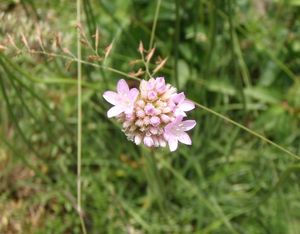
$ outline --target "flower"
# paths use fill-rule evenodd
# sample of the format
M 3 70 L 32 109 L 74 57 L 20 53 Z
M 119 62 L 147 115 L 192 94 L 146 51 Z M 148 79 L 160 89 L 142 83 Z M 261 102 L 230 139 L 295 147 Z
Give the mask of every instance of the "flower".
M 176 104 L 174 108 L 175 108 L 175 113 L 174 111 L 175 116 L 186 116 L 186 112 L 194 109 L 195 107 L 194 103 L 191 101 L 186 99 L 184 94 L 182 91 L 181 93 L 174 95 L 172 101 Z
M 183 120 L 183 116 L 177 116 L 175 120 L 167 125 L 164 129 L 165 131 L 164 135 L 169 145 L 170 151 L 174 151 L 177 149 L 178 145 L 178 141 L 184 144 L 190 145 L 193 143 L 192 142 L 189 136 L 189 135 L 185 132 L 190 130 L 195 127 L 197 121 L 193 120 L 189 120 L 181 121 Z
M 178 141 L 184 144 L 191 145 L 191 140 L 186 131 L 192 129 L 197 123 L 193 120 L 183 120 L 187 112 L 195 108 L 194 103 L 186 98 L 183 92 L 177 93 L 176 88 L 166 82 L 162 76 L 157 78 L 152 78 L 147 81 L 142 79 L 138 90 L 135 88 L 130 89 L 124 80 L 120 80 L 117 85 L 117 93 L 112 91 L 106 91 L 103 95 L 105 100 L 114 105 L 108 112 L 107 115 L 109 118 L 114 117 L 122 124 L 122 130 L 129 140 L 133 141 L 137 145 L 143 144 L 148 147 L 165 147 L 169 145 L 170 151 L 175 151 L 178 146 Z
M 129 89 L 128 85 L 127 84 L 124 79 L 120 79 L 117 85 L 117 93 L 112 91 L 106 91 L 103 95 L 104 99 L 110 103 L 114 105 L 107 113 L 108 118 L 114 117 L 119 115 L 124 112 L 126 114 L 131 114 L 134 108 L 134 104 L 139 92 L 136 88 Z

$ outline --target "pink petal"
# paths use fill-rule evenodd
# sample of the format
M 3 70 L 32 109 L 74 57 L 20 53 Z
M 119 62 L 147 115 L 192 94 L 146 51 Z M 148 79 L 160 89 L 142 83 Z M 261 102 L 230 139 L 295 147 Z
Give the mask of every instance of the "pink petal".
M 129 88 L 128 85 L 124 79 L 122 79 L 118 81 L 117 88 L 118 93 L 127 93 L 129 92 Z
M 171 136 L 168 140 L 169 148 L 171 152 L 175 151 L 177 149 L 178 145 L 178 140 L 176 138 L 172 137 Z
M 156 80 L 156 82 L 162 84 L 160 83 L 165 84 L 165 80 L 164 77 L 158 77 L 154 80 Z
M 189 111 L 195 108 L 195 106 L 193 102 L 189 100 L 184 100 L 181 104 L 180 102 L 180 106 L 179 108 L 184 111 Z
M 188 120 L 181 122 L 183 123 L 184 131 L 186 131 L 190 130 L 195 127 L 196 123 L 196 121 L 194 120 Z
M 114 105 L 116 105 L 118 97 L 118 94 L 116 92 L 110 91 L 106 91 L 105 93 L 104 91 L 103 97 L 106 101 Z
M 191 145 L 192 143 L 192 142 L 188 134 L 184 132 L 178 137 L 178 140 L 182 143 L 187 145 Z
M 164 129 L 165 135 L 167 138 L 171 133 L 172 129 L 174 125 L 173 122 L 171 122 L 167 124 Z
M 155 80 L 152 78 L 148 81 L 147 85 L 147 89 L 150 90 L 152 90 L 153 89 L 155 84 Z
M 165 91 L 166 87 L 164 78 L 163 77 L 159 77 L 157 78 L 156 79 L 156 90 L 160 93 L 164 91 Z
M 171 133 L 171 127 L 167 125 L 164 129 L 164 137 L 167 141 L 169 137 L 169 136 Z
M 183 92 L 182 92 L 178 94 L 177 94 L 173 97 L 173 101 L 177 103 L 183 102 L 185 98 L 185 96 Z
M 145 106 L 144 110 L 147 115 L 153 115 L 155 111 L 155 110 L 154 106 L 150 103 L 149 103 Z
M 181 122 L 182 122 L 182 120 L 184 116 L 180 115 L 175 117 L 177 118 L 171 123 L 173 123 L 177 125 Z
M 134 107 L 132 104 L 131 106 L 127 106 L 125 109 L 123 106 L 123 110 L 126 115 L 131 116 L 133 112 Z
M 186 113 L 182 110 L 178 108 L 176 109 L 175 110 L 174 114 L 177 118 L 177 116 L 181 116 L 186 117 L 187 116 Z
M 148 147 L 152 147 L 154 144 L 154 142 L 152 138 L 148 136 L 147 136 L 145 137 L 144 138 L 144 144 Z
M 160 118 L 156 116 L 152 116 L 150 119 L 150 124 L 153 126 L 158 126 L 160 123 Z
M 123 109 L 117 106 L 113 106 L 115 107 L 110 108 L 108 112 L 107 113 L 108 118 L 114 117 L 117 116 L 123 112 Z
M 139 92 L 136 88 L 132 88 L 129 92 L 129 98 L 133 103 L 135 101 L 139 94 Z
M 148 92 L 148 99 L 151 101 L 155 100 L 157 97 L 157 92 L 153 91 L 149 91 L 151 92 Z

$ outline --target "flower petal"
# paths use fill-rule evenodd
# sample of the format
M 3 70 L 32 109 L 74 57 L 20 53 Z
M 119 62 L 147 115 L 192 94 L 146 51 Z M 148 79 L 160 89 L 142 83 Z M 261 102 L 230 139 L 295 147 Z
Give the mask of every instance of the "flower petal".
M 186 112 L 187 111 L 193 110 L 195 107 L 194 103 L 192 101 L 185 99 L 187 100 L 185 100 L 181 103 L 180 103 L 179 107 L 181 110 Z
M 175 127 L 182 121 L 183 116 L 177 116 L 176 119 L 166 125 L 164 129 L 166 135 L 169 136 L 167 135 L 172 135 L 173 129 Z
M 196 121 L 194 120 L 186 120 L 182 122 L 184 129 L 184 131 L 186 131 L 190 130 L 195 127 L 196 123 Z
M 119 94 L 122 93 L 127 93 L 129 92 L 129 88 L 128 85 L 124 79 L 120 79 L 122 80 L 119 80 L 117 86 L 117 90 Z
M 140 90 L 147 90 L 147 81 L 145 80 L 141 80 L 140 85 Z
M 133 114 L 134 106 L 132 105 L 133 106 L 128 106 L 125 108 L 123 108 L 123 112 L 128 116 L 131 116 Z
M 191 145 L 192 143 L 192 142 L 188 134 L 184 132 L 183 133 L 182 132 L 178 138 L 178 141 L 182 143 L 187 145 Z
M 158 77 L 154 80 L 156 80 L 156 83 L 161 83 L 165 84 L 165 80 L 164 77 Z
M 152 147 L 154 144 L 153 138 L 149 136 L 144 137 L 144 141 L 143 139 L 144 144 L 148 147 Z
M 103 97 L 106 101 L 114 105 L 116 105 L 118 97 L 118 94 L 116 92 L 110 91 L 106 91 L 105 93 L 104 91 Z
M 147 86 L 147 90 L 152 90 L 155 86 L 155 80 L 152 78 L 148 80 Z
M 177 125 L 182 122 L 182 120 L 184 116 L 180 115 L 176 116 L 176 118 L 172 123 L 176 124 Z
M 181 93 L 174 95 L 173 100 L 175 103 L 180 103 L 184 101 L 185 97 L 184 93 L 182 91 Z
M 171 136 L 168 140 L 169 148 L 171 152 L 175 151 L 177 149 L 178 145 L 178 140 L 176 138 L 172 137 Z
M 134 102 L 138 96 L 139 95 L 139 91 L 135 88 L 131 88 L 133 89 L 130 89 L 128 97 L 129 97 L 130 101 Z
M 187 116 L 185 112 L 182 110 L 178 108 L 176 108 L 174 113 L 175 117 L 179 116 L 186 117 Z
M 109 118 L 117 116 L 123 112 L 123 109 L 118 106 L 113 106 L 115 107 L 110 108 L 108 112 L 107 113 L 107 117 Z
M 164 136 L 166 139 L 166 141 L 171 133 L 172 125 L 173 127 L 172 123 L 169 123 L 165 126 L 164 131 Z

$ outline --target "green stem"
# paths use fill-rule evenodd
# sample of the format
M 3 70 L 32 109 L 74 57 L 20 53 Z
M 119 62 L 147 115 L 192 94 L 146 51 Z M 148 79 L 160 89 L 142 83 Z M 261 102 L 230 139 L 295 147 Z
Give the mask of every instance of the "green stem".
M 53 53 L 49 53 L 41 51 L 30 51 L 30 53 L 35 54 L 42 54 L 46 55 L 50 57 L 55 57 L 69 60 L 71 62 L 75 62 L 91 66 L 105 70 L 130 78 L 140 81 L 140 79 L 139 78 L 128 74 L 124 72 L 118 70 L 111 67 L 90 62 L 84 60 L 71 56 L 64 55 Z
M 196 102 L 194 102 L 196 106 L 218 117 L 236 126 L 253 135 L 267 143 L 275 147 L 283 152 L 284 152 L 297 159 L 300 160 L 300 156 L 297 155 L 288 150 L 274 142 L 268 139 L 262 135 L 256 132 L 237 122 L 215 111 L 211 109 Z
M 178 50 L 179 45 L 180 27 L 180 18 L 179 9 L 180 7 L 179 0 L 176 0 L 176 18 L 175 27 L 174 44 L 174 51 L 175 55 L 174 62 L 174 78 L 176 86 L 179 87 L 178 72 L 178 59 L 179 55 Z
M 153 46 L 155 33 L 158 19 L 159 12 L 160 10 L 161 0 L 158 0 L 157 2 L 155 14 L 152 28 L 150 41 L 149 46 L 149 50 L 151 50 Z
M 149 60 L 147 63 L 145 60 L 144 54 L 143 53 L 141 54 L 142 60 L 146 70 L 145 78 L 147 81 L 147 77 L 148 75 L 148 79 L 152 78 L 152 75 L 150 74 L 149 67 Z
M 77 60 L 78 58 L 77 65 L 77 90 L 78 94 L 77 99 L 77 110 L 78 108 L 77 116 L 78 120 L 77 121 L 77 209 L 79 216 L 83 233 L 86 234 L 86 230 L 84 222 L 81 204 L 81 169 L 82 137 L 82 83 L 82 69 L 81 62 L 82 58 L 81 49 L 81 41 L 80 43 L 81 36 L 80 27 L 79 27 L 81 23 L 81 0 L 77 0 L 77 25 L 78 23 L 77 32 Z

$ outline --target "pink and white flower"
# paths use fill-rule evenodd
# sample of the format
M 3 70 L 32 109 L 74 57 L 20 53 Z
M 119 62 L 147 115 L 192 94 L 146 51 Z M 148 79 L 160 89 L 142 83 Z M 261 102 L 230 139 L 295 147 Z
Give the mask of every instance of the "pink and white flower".
M 186 116 L 186 112 L 193 110 L 195 107 L 194 103 L 191 101 L 185 98 L 185 96 L 183 92 L 174 95 L 172 100 L 175 104 L 174 111 L 175 116 Z
M 135 88 L 129 89 L 128 85 L 124 79 L 122 79 L 118 81 L 117 88 L 117 92 L 110 91 L 106 91 L 103 95 L 104 99 L 113 105 L 114 105 L 107 113 L 108 118 L 114 117 L 119 115 L 122 113 L 128 114 L 132 114 L 134 107 L 135 102 L 139 94 L 139 91 Z
M 189 135 L 185 132 L 190 130 L 195 127 L 197 121 L 193 120 L 189 120 L 181 121 L 183 120 L 183 116 L 177 116 L 175 120 L 167 125 L 164 129 L 165 131 L 164 135 L 166 140 L 167 140 L 169 145 L 170 151 L 174 151 L 177 149 L 178 145 L 178 141 L 182 143 L 187 145 L 191 145 L 193 143 L 192 142 L 189 136 Z
M 186 131 L 192 129 L 197 123 L 193 120 L 183 120 L 187 112 L 195 108 L 194 103 L 186 98 L 183 92 L 178 94 L 176 88 L 171 85 L 166 83 L 164 77 L 159 77 L 155 79 L 152 78 L 147 81 L 142 79 L 138 90 L 135 88 L 129 89 L 128 85 L 123 79 L 118 82 L 117 87 L 117 92 L 107 91 L 103 94 L 104 99 L 114 106 L 108 111 L 107 115 L 109 118 L 116 117 L 118 121 L 122 123 L 123 131 L 129 140 L 133 141 L 138 145 L 143 144 L 148 147 L 164 147 L 168 144 L 171 151 L 175 151 L 178 146 L 178 141 L 184 144 L 191 145 L 191 140 Z

